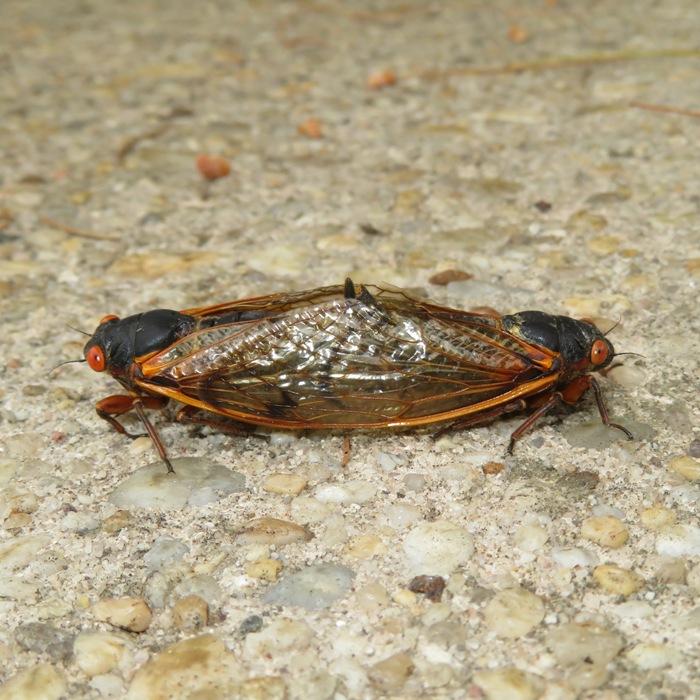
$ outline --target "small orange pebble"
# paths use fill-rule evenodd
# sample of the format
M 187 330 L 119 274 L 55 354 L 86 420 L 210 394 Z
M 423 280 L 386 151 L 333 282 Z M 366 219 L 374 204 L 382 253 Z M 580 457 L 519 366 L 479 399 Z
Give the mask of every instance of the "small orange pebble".
M 516 43 L 523 43 L 529 39 L 529 33 L 522 26 L 518 25 L 511 25 L 508 30 L 508 37 L 511 42 Z
M 321 121 L 315 118 L 308 118 L 298 126 L 298 133 L 309 138 L 322 138 L 323 134 L 323 130 Z
M 465 271 L 457 269 L 446 269 L 431 276 L 428 281 L 429 283 L 434 285 L 445 286 L 454 281 L 463 281 L 471 279 L 474 276 Z
M 390 70 L 384 70 L 369 76 L 367 80 L 367 86 L 371 89 L 380 89 L 389 86 L 394 85 L 397 81 L 395 74 Z
M 502 462 L 489 461 L 482 466 L 482 471 L 484 475 L 492 475 L 501 473 L 505 468 L 505 464 L 501 463 Z
M 213 156 L 202 153 L 197 156 L 195 161 L 195 165 L 202 176 L 207 180 L 212 181 L 227 176 L 231 170 L 230 164 L 227 160 L 220 156 Z

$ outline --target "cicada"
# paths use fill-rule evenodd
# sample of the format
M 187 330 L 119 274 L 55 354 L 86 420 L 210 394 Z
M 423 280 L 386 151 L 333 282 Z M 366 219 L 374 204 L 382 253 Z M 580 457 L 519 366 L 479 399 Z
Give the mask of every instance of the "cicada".
M 598 381 L 590 374 L 608 367 L 615 354 L 612 344 L 592 322 L 532 310 L 504 316 L 475 313 L 444 307 L 394 288 L 353 283 L 349 278 L 345 284 L 289 294 L 277 294 L 181 311 L 157 309 L 123 318 L 105 316 L 84 348 L 84 357 L 93 371 L 110 373 L 129 393 L 105 398 L 95 404 L 97 413 L 121 433 L 129 435 L 116 416 L 135 410 L 169 470 L 173 471 L 164 446 L 144 410 L 164 407 L 171 398 L 185 405 L 178 413 L 178 419 L 232 430 L 230 423 L 197 414 L 203 411 L 242 423 L 277 429 L 351 429 L 406 428 L 441 423 L 456 430 L 514 411 L 531 410 L 530 414 L 511 435 L 508 449 L 511 453 L 517 440 L 542 416 L 558 404 L 576 404 L 588 388 L 593 390 L 602 422 L 632 438 L 628 429 L 609 420 Z

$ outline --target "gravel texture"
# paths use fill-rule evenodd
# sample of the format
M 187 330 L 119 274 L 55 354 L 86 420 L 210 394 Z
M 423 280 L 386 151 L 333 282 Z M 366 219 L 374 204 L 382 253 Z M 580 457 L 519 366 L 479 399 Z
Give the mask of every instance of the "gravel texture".
M 0 6 L 0 300 L 3 352 L 0 375 L 0 698 L 285 698 L 296 700 L 403 698 L 553 700 L 699 697 L 700 615 L 700 457 L 698 284 L 700 280 L 700 54 L 692 0 L 568 3 L 551 0 L 476 2 L 134 2 L 4 0 Z M 103 316 L 161 308 L 183 309 L 241 298 L 341 283 L 348 274 L 356 281 L 399 285 L 457 308 L 489 306 L 505 314 L 529 308 L 595 319 L 625 356 L 601 381 L 610 416 L 634 432 L 634 442 L 601 426 L 593 399 L 542 420 L 506 457 L 507 438 L 521 419 L 511 418 L 432 440 L 428 431 L 352 434 L 347 465 L 342 434 L 269 433 L 264 440 L 175 424 L 172 409 L 151 414 L 178 474 L 167 475 L 147 437 L 129 442 L 97 417 L 92 404 L 118 390 L 114 381 L 78 363 L 86 338 Z

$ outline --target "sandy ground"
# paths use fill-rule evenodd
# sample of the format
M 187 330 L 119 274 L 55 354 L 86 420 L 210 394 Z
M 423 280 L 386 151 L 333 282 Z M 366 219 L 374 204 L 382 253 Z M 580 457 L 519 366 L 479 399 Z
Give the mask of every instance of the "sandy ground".
M 698 353 L 700 71 L 695 2 L 326 2 L 50 2 L 3 0 L 0 10 L 0 289 L 3 357 L 0 369 L 0 514 L 0 652 L 4 697 L 78 697 L 261 697 L 320 698 L 699 698 L 700 587 Z M 130 442 L 97 417 L 92 404 L 116 390 L 114 380 L 65 361 L 80 359 L 85 339 L 105 314 L 197 307 L 240 298 L 340 283 L 349 274 L 356 282 L 393 283 L 458 308 L 493 307 L 503 314 L 530 308 L 597 320 L 624 357 L 601 383 L 610 414 L 635 434 L 633 443 L 602 429 L 592 397 L 541 422 L 507 459 L 504 446 L 519 419 L 507 419 L 433 442 L 426 433 L 353 435 L 349 464 L 342 466 L 343 436 L 274 433 L 268 442 L 176 425 L 169 410 L 152 418 L 174 461 L 195 458 L 189 500 L 167 502 L 174 487 L 153 476 L 166 497 L 153 506 L 153 482 L 130 489 L 120 502 L 114 494 L 130 475 L 159 460 L 147 439 Z M 311 610 L 266 596 L 277 583 L 319 564 L 321 581 L 348 572 L 352 582 L 324 607 Z M 146 619 L 141 633 L 128 621 L 111 626 L 95 603 L 133 597 Z M 196 474 L 210 463 L 243 476 L 243 491 L 217 481 L 203 496 Z M 200 152 L 221 156 L 232 164 L 229 176 L 205 184 L 194 164 Z M 441 575 L 448 585 L 437 603 L 408 587 L 415 573 Z M 286 521 L 251 538 L 240 533 L 260 516 Z M 461 270 L 470 278 L 444 286 L 429 281 L 442 270 Z

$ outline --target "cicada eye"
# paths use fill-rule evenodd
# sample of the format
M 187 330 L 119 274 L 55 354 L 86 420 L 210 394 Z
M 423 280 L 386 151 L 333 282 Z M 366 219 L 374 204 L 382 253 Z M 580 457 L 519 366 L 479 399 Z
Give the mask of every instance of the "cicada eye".
M 119 317 L 113 314 L 111 314 L 103 317 L 98 325 L 102 325 L 110 321 L 117 320 L 118 322 L 119 318 Z
M 101 372 L 105 370 L 106 366 L 105 356 L 101 348 L 94 346 L 88 350 L 86 357 L 87 362 L 91 369 L 97 372 Z
M 608 359 L 609 353 L 609 346 L 602 340 L 596 340 L 591 347 L 590 358 L 591 365 L 597 366 L 603 364 Z

